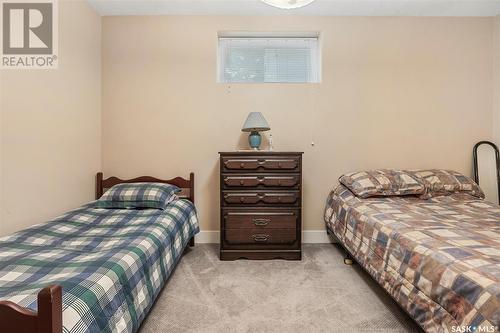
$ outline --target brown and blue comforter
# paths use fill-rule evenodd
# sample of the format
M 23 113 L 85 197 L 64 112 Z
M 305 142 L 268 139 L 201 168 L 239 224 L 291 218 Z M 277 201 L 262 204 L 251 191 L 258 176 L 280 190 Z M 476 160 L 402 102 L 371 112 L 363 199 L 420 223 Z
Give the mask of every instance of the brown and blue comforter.
M 465 194 L 456 194 L 424 200 L 410 196 L 359 198 L 342 185 L 329 194 L 325 212 L 325 219 L 328 228 L 344 246 L 372 276 L 415 320 L 425 331 L 432 332 L 498 332 L 500 323 L 500 206 Z

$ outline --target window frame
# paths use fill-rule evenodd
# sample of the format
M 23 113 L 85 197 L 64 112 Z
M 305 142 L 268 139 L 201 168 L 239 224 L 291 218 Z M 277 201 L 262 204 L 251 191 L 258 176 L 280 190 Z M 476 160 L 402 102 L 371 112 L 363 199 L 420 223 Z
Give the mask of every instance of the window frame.
M 322 51 L 320 34 L 316 32 L 304 32 L 282 33 L 243 32 L 219 32 L 217 39 L 217 56 L 216 79 L 216 83 L 229 84 L 312 84 L 321 83 L 322 77 Z M 255 39 L 298 39 L 311 39 L 315 40 L 315 47 L 311 48 L 310 69 L 310 79 L 307 81 L 300 81 L 296 82 L 292 81 L 237 81 L 234 82 L 226 80 L 225 73 L 225 49 L 221 44 L 221 40 L 234 39 Z

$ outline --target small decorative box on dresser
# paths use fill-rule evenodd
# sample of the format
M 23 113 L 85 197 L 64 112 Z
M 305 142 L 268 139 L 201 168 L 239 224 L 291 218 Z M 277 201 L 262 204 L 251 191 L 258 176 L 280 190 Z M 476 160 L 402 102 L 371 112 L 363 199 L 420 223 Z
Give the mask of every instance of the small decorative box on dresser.
M 301 224 L 302 152 L 251 151 L 247 152 L 220 152 L 220 197 L 221 207 L 220 260 L 233 260 L 241 258 L 252 259 L 270 259 L 279 258 L 293 260 L 301 260 Z

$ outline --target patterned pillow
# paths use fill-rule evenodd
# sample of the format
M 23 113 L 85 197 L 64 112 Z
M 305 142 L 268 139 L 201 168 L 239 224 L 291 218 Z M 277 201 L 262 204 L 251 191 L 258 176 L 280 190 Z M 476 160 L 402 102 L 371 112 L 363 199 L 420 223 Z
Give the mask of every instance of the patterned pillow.
M 408 171 L 421 180 L 425 186 L 425 192 L 422 196 L 423 200 L 437 196 L 448 195 L 459 192 L 465 192 L 481 199 L 485 199 L 485 195 L 478 185 L 470 178 L 456 171 L 435 169 L 431 169 L 427 170 L 416 170 Z
M 173 185 L 160 183 L 122 183 L 114 186 L 104 193 L 103 195 L 96 203 L 96 208 L 146 208 L 165 209 L 168 203 L 169 203 L 177 198 L 176 193 L 180 192 L 179 188 Z
M 345 185 L 347 187 L 357 196 L 363 198 L 375 196 L 420 195 L 424 194 L 425 188 L 423 184 L 413 175 L 407 172 L 399 170 L 395 170 L 381 169 L 382 170 L 364 171 L 351 173 L 343 175 L 339 180 L 341 184 Z

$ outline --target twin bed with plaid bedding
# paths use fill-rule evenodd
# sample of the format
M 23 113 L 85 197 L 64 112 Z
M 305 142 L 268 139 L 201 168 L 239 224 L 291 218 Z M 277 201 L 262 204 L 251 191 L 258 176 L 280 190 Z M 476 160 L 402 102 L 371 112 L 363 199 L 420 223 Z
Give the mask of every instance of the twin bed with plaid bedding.
M 173 270 L 189 241 L 199 230 L 195 207 L 190 201 L 180 199 L 172 202 L 163 210 L 153 209 L 97 209 L 94 201 L 45 224 L 41 224 L 0 239 L 0 300 L 8 300 L 28 309 L 37 310 L 37 294 L 42 288 L 52 284 L 62 285 L 63 291 L 63 332 L 136 332 Z
M 362 199 L 355 196 L 349 189 L 340 184 L 328 197 L 325 213 L 325 219 L 328 229 L 384 289 L 428 332 L 498 332 L 500 324 L 500 206 L 488 202 L 464 193 L 436 197 L 426 200 L 411 196 L 375 197 Z

